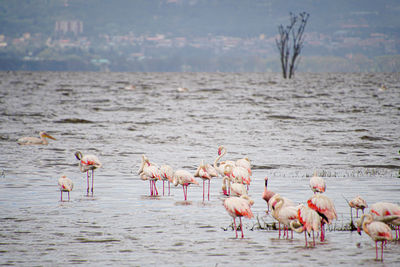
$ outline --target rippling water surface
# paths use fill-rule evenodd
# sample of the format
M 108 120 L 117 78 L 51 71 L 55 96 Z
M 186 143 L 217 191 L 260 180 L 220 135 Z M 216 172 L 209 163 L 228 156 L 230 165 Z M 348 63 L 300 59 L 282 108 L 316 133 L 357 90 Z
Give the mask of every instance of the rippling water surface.
M 262 198 L 264 177 L 268 175 L 270 189 L 298 202 L 305 202 L 312 194 L 308 186 L 309 178 L 315 170 L 326 179 L 328 196 L 334 200 L 339 217 L 334 226 L 338 229 L 349 222 L 349 209 L 345 200 L 360 194 L 370 204 L 379 201 L 400 202 L 399 156 L 400 114 L 400 74 L 300 74 L 291 81 L 282 80 L 278 74 L 236 73 L 129 73 L 1 72 L 0 77 L 0 226 L 0 264 L 22 266 L 76 264 L 88 265 L 171 266 L 205 266 L 326 265 L 376 265 L 374 243 L 368 236 L 346 231 L 327 231 L 327 242 L 317 244 L 315 248 L 304 248 L 304 235 L 295 234 L 293 240 L 278 239 L 278 231 L 260 229 L 259 224 L 270 223 L 274 220 L 265 213 L 266 205 Z M 202 186 L 189 186 L 189 202 L 184 202 L 181 187 L 172 188 L 170 196 L 149 197 L 149 185 L 137 176 L 141 154 L 145 154 L 154 162 L 194 172 L 201 160 L 212 163 L 217 155 L 217 147 L 222 144 L 228 149 L 226 160 L 249 156 L 253 166 L 253 180 L 249 193 L 255 201 L 253 208 L 255 219 L 244 219 L 245 239 L 235 239 L 230 225 L 232 221 L 222 206 L 221 178 L 212 181 L 211 200 L 202 203 Z M 79 172 L 74 154 L 76 150 L 98 155 L 104 166 L 96 172 L 94 197 L 87 197 L 85 175 Z M 44 129 L 57 139 L 46 146 L 19 146 L 15 141 L 22 136 L 35 136 Z M 76 183 L 69 202 L 60 202 L 57 180 L 64 173 Z M 400 243 L 391 241 L 385 249 L 385 266 L 399 266 Z M 162 184 L 158 181 L 158 189 L 162 193 Z M 177 88 L 188 88 L 184 93 Z M 380 90 L 383 83 L 387 90 Z

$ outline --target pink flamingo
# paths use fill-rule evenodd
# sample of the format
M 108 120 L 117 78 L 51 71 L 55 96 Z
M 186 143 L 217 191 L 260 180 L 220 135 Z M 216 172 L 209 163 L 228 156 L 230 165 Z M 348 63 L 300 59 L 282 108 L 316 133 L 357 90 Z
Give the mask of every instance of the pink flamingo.
M 158 195 L 158 191 L 156 185 L 156 181 L 161 179 L 161 176 L 160 171 L 157 165 L 152 163 L 150 163 L 149 159 L 144 155 L 142 155 L 142 162 L 138 172 L 142 180 L 149 180 L 150 186 L 150 195 L 152 196 L 156 196 Z
M 235 182 L 245 184 L 248 186 L 250 185 L 251 179 L 251 178 L 248 172 L 245 168 L 239 166 L 235 166 L 227 164 L 228 165 L 225 165 L 224 171 L 225 175 L 227 175 Z
M 102 165 L 97 156 L 93 155 L 87 155 L 83 156 L 81 152 L 77 151 L 76 153 L 75 151 L 75 156 L 79 161 L 79 167 L 81 172 L 86 172 L 87 174 L 87 195 L 89 195 L 89 179 L 90 175 L 89 174 L 89 170 L 91 170 L 92 183 L 91 190 L 92 196 L 93 194 L 94 180 L 94 170 L 101 167 Z
M 290 225 L 291 229 L 299 233 L 303 232 L 304 230 L 305 241 L 305 245 L 307 248 L 308 244 L 306 231 L 309 235 L 310 234 L 312 230 L 313 238 L 313 246 L 315 246 L 315 240 L 314 231 L 319 231 L 321 226 L 321 218 L 318 213 L 314 210 L 302 204 L 298 207 L 297 214 L 297 221 L 291 220 Z
M 72 191 L 74 185 L 71 179 L 67 178 L 64 174 L 60 179 L 59 177 L 58 183 L 61 195 L 61 203 L 63 200 L 63 192 L 67 192 L 68 194 L 68 201 L 70 201 L 70 191 Z
M 262 197 L 267 203 L 268 209 L 267 213 L 268 213 L 270 209 L 270 205 L 269 203 L 270 199 L 276 194 L 274 192 L 270 191 L 267 189 L 268 185 L 268 177 L 265 177 L 265 185 L 264 190 L 262 196 Z
M 289 238 L 289 236 L 288 231 L 290 226 L 290 222 L 296 220 L 297 218 L 297 212 L 299 207 L 294 207 L 296 206 L 291 205 L 291 203 L 286 204 L 286 203 L 285 199 L 280 196 L 279 194 L 275 194 L 274 197 L 274 202 L 272 205 L 272 210 L 271 214 L 279 223 L 279 239 L 280 237 L 280 224 L 282 223 L 284 226 L 284 237 Z M 293 237 L 293 231 L 291 232 L 292 234 L 292 239 Z
M 327 196 L 320 194 L 315 194 L 307 201 L 308 207 L 309 207 L 317 212 L 321 217 L 321 241 L 325 241 L 325 237 L 324 224 L 331 224 L 333 219 L 337 219 L 337 215 L 335 207 L 331 199 L 330 200 Z
M 326 189 L 326 184 L 323 178 L 319 176 L 318 177 L 315 171 L 314 174 L 310 179 L 309 183 L 311 190 L 315 193 L 324 193 Z
M 368 207 L 368 206 L 365 200 L 359 196 L 356 197 L 348 202 L 349 205 L 351 209 L 351 219 L 352 217 L 352 209 L 355 208 L 356 210 L 356 218 L 358 218 L 358 210 L 360 210 L 361 208 L 363 215 L 364 213 L 364 209 Z
M 194 175 L 196 177 L 200 177 L 203 181 L 203 202 L 205 198 L 205 182 L 207 179 L 208 183 L 208 200 L 210 200 L 210 182 L 212 178 L 213 177 L 217 177 L 218 175 L 218 173 L 214 167 L 213 168 L 210 164 L 206 164 L 205 165 L 204 160 L 202 160 Z
M 235 161 L 227 160 L 228 161 L 219 162 L 219 161 L 227 152 L 226 148 L 222 145 L 218 147 L 218 155 L 214 162 L 213 166 L 221 176 L 225 176 L 225 165 L 229 164 L 227 165 L 235 166 Z
M 246 168 L 248 172 L 250 177 L 252 175 L 251 164 L 249 159 L 247 158 L 249 157 L 247 157 L 240 159 L 236 160 L 235 165 L 236 166 Z
M 176 187 L 178 184 L 182 185 L 183 189 L 184 196 L 185 202 L 187 199 L 187 188 L 189 184 L 194 184 L 198 185 L 199 184 L 195 179 L 192 174 L 185 170 L 176 170 L 173 177 L 173 182 Z
M 363 214 L 360 220 L 357 224 L 358 224 L 357 232 L 361 235 L 361 226 L 363 231 L 368 234 L 375 242 L 376 252 L 376 260 L 378 260 L 378 246 L 377 244 L 379 240 L 381 243 L 381 261 L 383 261 L 383 247 L 385 242 L 393 240 L 392 239 L 392 235 L 390 227 L 384 223 L 376 221 L 373 221 L 373 216 L 369 214 Z
M 233 219 L 236 238 L 238 238 L 236 223 L 236 218 L 239 216 L 241 233 L 242 233 L 241 237 L 244 238 L 242 221 L 241 217 L 253 218 L 253 214 L 251 210 L 251 207 L 254 203 L 254 201 L 250 199 L 247 195 L 244 195 L 240 197 L 230 197 L 226 199 L 225 198 L 224 205 L 225 208 L 229 214 Z
M 174 172 L 172 167 L 168 165 L 162 165 L 160 168 L 161 179 L 163 180 L 163 196 L 164 194 L 164 182 L 167 181 L 168 181 L 168 195 L 170 195 L 170 184 L 172 181 Z
M 370 213 L 373 217 L 375 220 L 379 220 L 389 224 L 391 224 L 395 226 L 396 239 L 399 239 L 400 235 L 400 206 L 396 204 L 388 202 L 379 202 L 372 204 L 370 208 Z

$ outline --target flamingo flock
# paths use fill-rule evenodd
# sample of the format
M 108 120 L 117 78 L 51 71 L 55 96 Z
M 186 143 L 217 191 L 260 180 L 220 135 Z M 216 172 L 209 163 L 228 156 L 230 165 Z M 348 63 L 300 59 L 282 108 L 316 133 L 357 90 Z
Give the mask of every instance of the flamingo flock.
M 189 184 L 200 185 L 195 176 L 203 179 L 203 202 L 210 199 L 210 183 L 213 178 L 222 176 L 222 194 L 227 197 L 222 201 L 226 211 L 233 219 L 233 228 L 238 239 L 238 228 L 241 232 L 241 238 L 244 238 L 242 217 L 254 218 L 251 208 L 254 202 L 248 195 L 252 173 L 250 160 L 246 157 L 235 161 L 231 160 L 219 161 L 228 152 L 224 146 L 219 146 L 218 155 L 213 164 L 206 164 L 203 159 L 193 175 L 185 169 L 179 169 L 175 171 L 172 167 L 166 164 L 159 166 L 148 159 L 146 155 L 141 156 L 142 161 L 138 173 L 139 177 L 145 181 L 149 181 L 150 196 L 159 196 L 156 184 L 157 181 L 163 181 L 163 195 L 165 194 L 164 183 L 168 182 L 168 195 L 170 195 L 170 182 L 176 186 L 181 185 L 183 190 L 184 200 L 188 200 L 188 188 Z M 305 203 L 296 204 L 291 200 L 268 189 L 268 177 L 265 177 L 264 189 L 261 198 L 265 200 L 267 205 L 266 213 L 271 215 L 279 224 L 279 239 L 281 235 L 281 224 L 283 228 L 283 237 L 289 238 L 289 229 L 291 232 L 291 239 L 293 239 L 293 231 L 304 234 L 306 247 L 308 247 L 308 236 L 313 235 L 312 246 L 316 246 L 315 231 L 320 237 L 320 242 L 326 242 L 324 226 L 331 223 L 337 219 L 337 214 L 333 201 L 325 195 L 326 189 L 326 182 L 315 173 L 308 182 L 313 194 Z M 351 210 L 351 221 L 353 225 L 353 216 L 352 209 L 356 209 L 356 218 L 358 218 L 358 211 L 361 210 L 363 214 L 357 221 L 357 231 L 361 236 L 362 230 L 375 242 L 376 260 L 379 260 L 378 242 L 381 242 L 381 261 L 383 261 L 383 251 L 387 242 L 400 239 L 400 206 L 396 204 L 387 202 L 378 202 L 370 206 L 370 213 L 365 215 L 364 210 L 368 208 L 366 201 L 359 195 L 347 203 Z M 94 170 L 101 168 L 102 164 L 96 155 L 84 155 L 78 150 L 74 155 L 79 161 L 79 168 L 81 172 L 86 172 L 87 184 L 87 195 L 94 193 Z M 17 140 L 19 145 L 48 145 L 47 138 L 57 140 L 45 132 L 40 132 L 40 138 L 32 137 L 24 137 Z M 63 175 L 57 180 L 60 192 L 60 201 L 63 201 L 63 193 L 67 192 L 70 201 L 70 193 L 74 187 L 72 180 Z M 236 218 L 239 218 L 239 227 L 236 223 Z M 392 227 L 396 232 L 393 238 Z

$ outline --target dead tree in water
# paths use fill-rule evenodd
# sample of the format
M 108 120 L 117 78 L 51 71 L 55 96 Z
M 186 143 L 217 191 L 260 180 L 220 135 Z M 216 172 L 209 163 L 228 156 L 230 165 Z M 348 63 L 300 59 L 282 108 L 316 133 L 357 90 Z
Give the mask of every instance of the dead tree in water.
M 282 69 L 282 73 L 284 78 L 292 78 L 294 74 L 296 67 L 296 61 L 301 52 L 303 46 L 304 38 L 303 36 L 306 24 L 309 17 L 309 13 L 303 12 L 297 16 L 290 12 L 290 24 L 285 27 L 281 24 L 278 28 L 279 32 L 279 36 L 276 40 L 276 44 L 278 49 L 280 53 L 280 60 Z

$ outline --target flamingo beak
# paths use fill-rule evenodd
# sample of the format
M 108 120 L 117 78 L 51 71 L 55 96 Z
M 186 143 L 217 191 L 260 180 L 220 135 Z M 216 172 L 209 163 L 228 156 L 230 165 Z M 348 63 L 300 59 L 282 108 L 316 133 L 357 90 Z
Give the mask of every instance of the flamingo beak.
M 57 139 L 53 137 L 46 133 L 44 133 L 44 136 L 53 140 L 55 140 Z
M 361 234 L 361 228 L 359 227 L 357 227 L 357 231 L 360 236 Z

